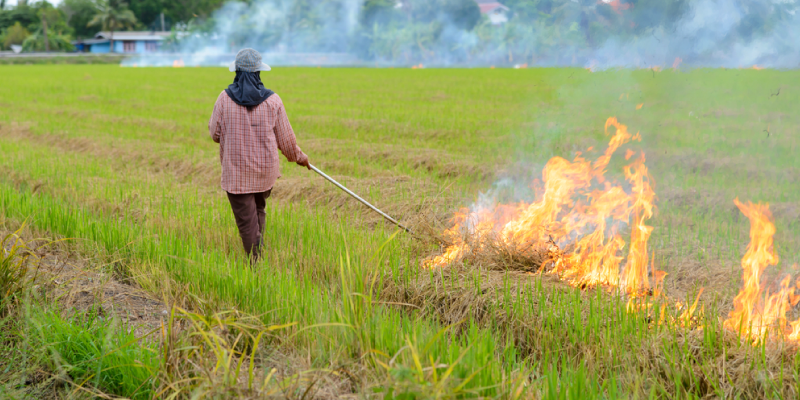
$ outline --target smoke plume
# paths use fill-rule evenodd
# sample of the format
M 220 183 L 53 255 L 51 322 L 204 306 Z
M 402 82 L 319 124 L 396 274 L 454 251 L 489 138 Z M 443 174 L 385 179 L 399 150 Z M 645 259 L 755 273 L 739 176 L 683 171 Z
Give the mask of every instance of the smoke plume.
M 208 20 L 191 22 L 184 30 L 176 32 L 158 55 L 144 55 L 127 60 L 124 64 L 151 65 L 221 65 L 230 62 L 238 49 L 252 47 L 263 53 L 267 63 L 278 65 L 351 65 L 374 66 L 405 65 L 446 66 L 577 66 L 602 69 L 617 67 L 749 67 L 794 68 L 800 65 L 800 0 L 552 0 L 500 0 L 506 7 L 482 14 L 474 0 L 253 0 L 247 2 L 229 1 Z M 489 15 L 493 12 L 503 14 L 507 22 L 494 24 Z

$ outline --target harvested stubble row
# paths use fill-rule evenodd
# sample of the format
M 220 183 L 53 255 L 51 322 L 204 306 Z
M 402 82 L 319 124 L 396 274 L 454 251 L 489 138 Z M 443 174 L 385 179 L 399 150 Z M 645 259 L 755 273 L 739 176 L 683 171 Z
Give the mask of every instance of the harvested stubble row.
M 534 360 L 542 367 L 549 365 L 569 365 L 570 360 L 580 360 L 590 374 L 613 377 L 615 384 L 622 388 L 643 385 L 643 378 L 654 388 L 662 388 L 660 394 L 672 398 L 690 395 L 701 397 L 729 397 L 739 393 L 770 393 L 792 398 L 800 395 L 800 360 L 797 355 L 800 348 L 795 344 L 753 346 L 744 344 L 737 333 L 724 329 L 713 308 L 706 309 L 707 318 L 694 321 L 691 328 L 677 323 L 659 323 L 655 321 L 680 321 L 682 311 L 665 298 L 652 302 L 650 312 L 632 311 L 627 299 L 611 296 L 603 288 L 587 291 L 576 290 L 553 276 L 514 271 L 499 271 L 495 268 L 475 266 L 454 266 L 424 271 L 409 280 L 402 271 L 386 277 L 381 294 L 382 301 L 416 307 L 421 314 L 435 317 L 459 333 L 486 327 L 514 346 L 515 355 Z M 778 381 L 768 377 L 782 377 Z

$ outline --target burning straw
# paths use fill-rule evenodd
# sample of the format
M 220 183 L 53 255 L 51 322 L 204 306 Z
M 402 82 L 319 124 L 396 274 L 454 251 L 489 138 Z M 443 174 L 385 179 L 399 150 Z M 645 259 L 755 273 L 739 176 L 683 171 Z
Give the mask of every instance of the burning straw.
M 771 294 L 769 288 L 760 281 L 767 267 L 778 263 L 778 255 L 773 246 L 773 236 L 776 232 L 768 204 L 741 203 L 735 198 L 734 203 L 749 219 L 751 224 L 750 235 L 750 243 L 742 260 L 744 286 L 734 300 L 734 308 L 725 321 L 725 327 L 757 343 L 770 337 L 785 338 L 791 341 L 800 342 L 800 318 L 792 322 L 788 321 L 787 314 L 800 300 L 800 278 L 798 277 L 795 285 L 791 285 L 791 279 L 789 274 L 782 280 L 778 291 Z M 796 264 L 793 269 L 797 269 Z
M 612 117 L 607 120 L 605 127 L 607 135 L 611 127 L 615 128 L 607 149 L 592 162 L 578 153 L 572 162 L 557 156 L 548 162 L 543 171 L 543 189 L 541 197 L 536 202 L 513 205 L 497 205 L 493 209 L 465 210 L 457 214 L 454 226 L 444 233 L 450 244 L 442 254 L 431 258 L 424 263 L 428 267 L 443 267 L 456 262 L 467 262 L 494 265 L 501 268 L 551 272 L 574 286 L 585 287 L 603 286 L 616 288 L 633 297 L 651 293 L 653 287 L 658 287 L 664 275 L 661 271 L 650 271 L 647 244 L 652 228 L 645 223 L 653 214 L 655 196 L 643 153 L 633 159 L 636 152 L 629 149 L 624 158 L 631 162 L 623 168 L 626 184 L 606 180 L 605 174 L 612 157 L 621 146 L 633 140 L 640 140 L 639 134 L 631 135 L 625 126 Z M 627 258 L 620 256 L 627 244 L 619 229 L 624 226 L 631 226 Z
M 628 149 L 624 158 L 631 163 L 623 167 L 625 183 L 612 182 L 604 176 L 612 157 L 621 146 L 633 140 L 640 140 L 639 134 L 631 135 L 625 126 L 612 117 L 605 123 L 606 135 L 613 126 L 615 130 L 605 151 L 592 162 L 578 153 L 572 162 L 558 156 L 553 158 L 544 167 L 541 195 L 535 202 L 512 205 L 504 204 L 472 210 L 463 210 L 456 215 L 453 226 L 445 231 L 444 238 L 449 244 L 442 254 L 428 258 L 422 265 L 429 268 L 443 268 L 457 263 L 477 265 L 490 270 L 548 273 L 573 286 L 582 288 L 603 287 L 619 291 L 629 297 L 628 310 L 654 313 L 654 302 L 645 298 L 652 296 L 666 301 L 661 284 L 666 273 L 655 269 L 647 246 L 653 227 L 646 224 L 653 215 L 655 195 L 643 152 L 635 158 L 636 152 Z M 800 319 L 790 322 L 787 315 L 800 301 L 800 276 L 793 285 L 789 275 L 783 279 L 778 290 L 773 294 L 761 280 L 767 266 L 778 264 L 778 257 L 772 245 L 775 231 L 768 205 L 741 203 L 736 198 L 735 203 L 751 222 L 750 244 L 742 261 L 744 286 L 734 300 L 734 309 L 723 323 L 726 328 L 757 344 L 771 337 L 800 343 Z M 676 307 L 681 313 L 673 323 L 689 327 L 696 322 L 698 300 L 689 307 L 677 302 Z M 629 241 L 622 236 L 620 227 L 630 226 Z M 663 308 L 655 314 L 665 315 Z

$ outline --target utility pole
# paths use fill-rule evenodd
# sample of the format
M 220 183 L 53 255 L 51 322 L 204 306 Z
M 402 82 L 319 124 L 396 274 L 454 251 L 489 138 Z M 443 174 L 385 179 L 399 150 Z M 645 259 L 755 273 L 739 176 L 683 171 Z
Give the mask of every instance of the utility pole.
M 161 26 L 161 30 L 162 32 L 165 31 L 165 22 L 164 15 L 163 11 L 160 15 Z

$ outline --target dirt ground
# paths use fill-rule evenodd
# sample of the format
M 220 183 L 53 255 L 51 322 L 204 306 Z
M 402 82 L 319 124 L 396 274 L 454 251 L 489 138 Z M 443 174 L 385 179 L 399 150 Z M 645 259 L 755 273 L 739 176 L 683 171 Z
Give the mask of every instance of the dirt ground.
M 36 256 L 29 259 L 30 265 L 29 276 L 34 279 L 34 288 L 49 299 L 54 301 L 65 315 L 70 315 L 97 307 L 101 317 L 106 318 L 117 317 L 134 329 L 135 334 L 139 337 L 159 327 L 169 314 L 168 307 L 165 303 L 140 288 L 114 271 L 114 265 L 80 255 L 78 252 L 71 250 L 68 241 L 54 241 L 36 238 L 29 230 L 20 231 L 18 239 L 7 240 L 6 247 L 10 246 L 14 240 L 23 240 Z M 16 234 L 8 230 L 0 228 L 0 237 Z

